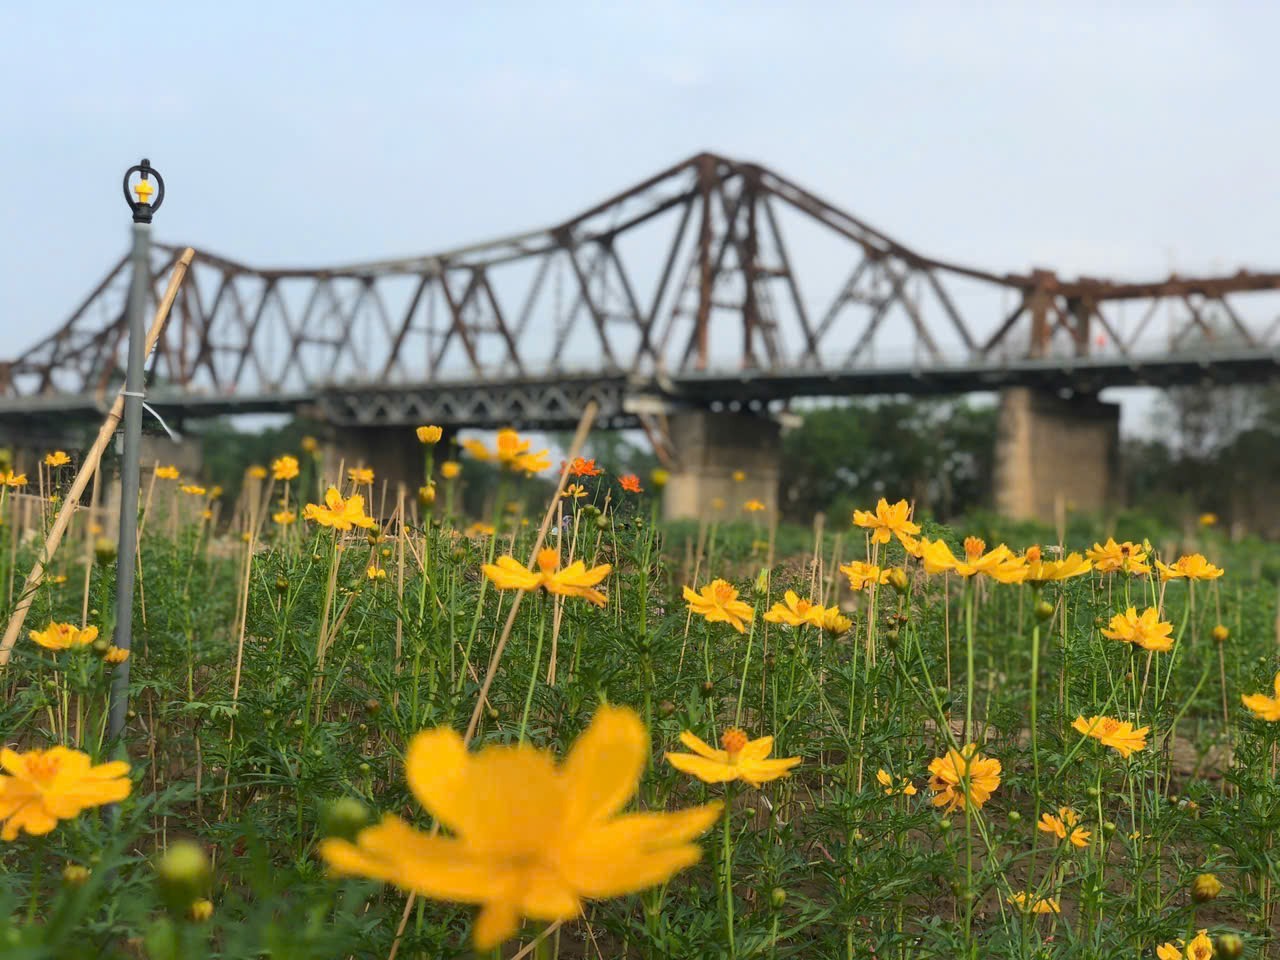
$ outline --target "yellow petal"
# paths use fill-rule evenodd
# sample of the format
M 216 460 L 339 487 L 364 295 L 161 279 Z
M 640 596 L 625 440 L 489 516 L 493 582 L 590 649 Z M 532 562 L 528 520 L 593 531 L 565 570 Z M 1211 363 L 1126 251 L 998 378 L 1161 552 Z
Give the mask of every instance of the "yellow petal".
M 768 756 L 772 749 L 774 740 L 773 736 L 766 736 L 748 742 L 740 751 L 740 756 L 742 760 L 750 761 L 761 760 Z
M 606 705 L 598 710 L 588 728 L 577 739 L 561 768 L 567 790 L 567 805 L 565 820 L 570 823 L 604 818 L 618 811 L 634 795 L 645 766 L 649 748 L 649 739 L 643 723 L 633 710 Z
M 679 738 L 681 743 L 696 754 L 707 759 L 723 763 L 727 762 L 728 756 L 725 751 L 713 748 L 690 731 L 683 731 Z
M 519 916 L 514 904 L 507 902 L 490 902 L 485 905 L 478 915 L 472 930 L 472 938 L 473 944 L 478 952 L 488 951 L 508 940 L 517 932 L 519 924 Z
M 678 770 L 690 774 L 707 783 L 728 782 L 739 778 L 739 768 L 720 762 L 689 754 L 677 753 L 667 753 L 665 756 L 667 761 Z
M 451 728 L 438 728 L 417 733 L 411 741 L 405 759 L 405 776 L 411 791 L 424 808 L 443 824 L 456 832 L 465 832 L 471 810 L 460 800 L 460 785 L 470 759 L 461 736 Z

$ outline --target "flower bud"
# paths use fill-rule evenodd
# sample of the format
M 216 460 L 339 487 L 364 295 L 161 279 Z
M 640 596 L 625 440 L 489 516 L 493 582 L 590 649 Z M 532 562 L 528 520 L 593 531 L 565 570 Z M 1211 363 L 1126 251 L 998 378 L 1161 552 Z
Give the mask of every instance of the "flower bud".
M 68 864 L 64 869 L 62 873 L 62 880 L 65 885 L 72 888 L 77 888 L 83 886 L 88 880 L 90 876 L 90 872 L 88 868 L 78 864 Z
M 105 564 L 110 562 L 115 559 L 117 551 L 117 544 L 105 537 L 98 537 L 94 543 L 94 552 L 96 557 L 99 562 Z
M 1212 628 L 1211 635 L 1213 640 L 1219 643 L 1222 643 L 1229 639 L 1230 633 L 1229 629 L 1224 624 L 1217 624 Z
M 200 923 L 208 921 L 212 917 L 214 910 L 214 905 L 209 899 L 201 898 L 192 902 L 188 908 L 187 913 L 187 917 L 191 922 Z
M 663 700 L 659 705 L 659 712 L 664 717 L 668 717 L 675 713 L 676 707 L 675 703 L 670 700 Z
M 888 570 L 887 581 L 893 588 L 897 592 L 901 595 L 905 595 L 909 587 L 909 580 L 907 575 L 903 569 L 896 567 Z
M 785 904 L 787 897 L 786 891 L 780 887 L 774 887 L 771 892 L 770 898 L 772 906 L 776 909 L 780 909 Z
M 1055 609 L 1054 604 L 1042 599 L 1036 605 L 1034 611 L 1036 619 L 1042 622 L 1047 621 L 1053 616 Z
M 183 912 L 195 900 L 205 893 L 211 878 L 210 862 L 202 847 L 191 841 L 183 840 L 171 844 L 156 866 L 159 891 L 164 901 L 174 913 Z
M 1216 950 L 1215 955 L 1226 960 L 1236 960 L 1243 955 L 1244 947 L 1242 939 L 1238 934 L 1230 933 L 1225 933 L 1218 936 L 1216 943 Z
M 355 798 L 343 797 L 326 804 L 321 813 L 321 828 L 325 836 L 338 838 L 354 842 L 356 835 L 370 822 L 367 808 Z
M 105 656 L 111 648 L 112 644 L 107 638 L 99 636 L 92 644 L 92 649 L 94 653 L 100 656 Z
M 1198 903 L 1204 903 L 1217 898 L 1223 888 L 1221 883 L 1213 873 L 1205 873 L 1197 876 L 1192 883 L 1191 890 L 1192 898 Z
M 763 597 L 767 595 L 769 587 L 770 573 L 769 568 L 762 568 L 755 579 L 753 586 L 753 590 L 757 596 Z
M 1019 811 L 1015 810 L 1011 810 L 1008 814 L 1007 818 L 1010 823 L 1018 823 L 1021 819 L 1021 815 Z
M 365 701 L 364 707 L 365 711 L 370 714 L 377 714 L 381 709 L 381 702 L 373 697 Z
M 943 833 L 950 832 L 952 825 L 950 819 L 944 818 L 939 821 L 938 826 Z
M 600 515 L 595 518 L 595 525 L 599 531 L 606 531 L 609 527 L 609 518 L 603 514 Z

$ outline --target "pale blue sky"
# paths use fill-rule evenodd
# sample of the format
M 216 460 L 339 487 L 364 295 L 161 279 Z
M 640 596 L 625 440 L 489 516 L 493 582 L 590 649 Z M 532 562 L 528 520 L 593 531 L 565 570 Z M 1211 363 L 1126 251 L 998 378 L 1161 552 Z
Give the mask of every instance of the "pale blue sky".
M 45 2 L 0 4 L 0 181 L 6 185 L 7 228 L 0 238 L 0 356 L 10 356 L 57 324 L 126 246 L 129 219 L 119 194 L 119 174 L 145 153 L 164 172 L 170 191 L 155 234 L 260 264 L 321 264 L 431 251 L 554 221 L 702 148 L 765 163 L 925 253 L 1004 271 L 1044 265 L 1069 273 L 1130 276 L 1280 265 L 1276 116 L 1278 8 L 1263 4 L 996 4 L 977 14 L 950 3 L 907 3 L 861 10 L 850 4 L 647 3 L 619 5 L 280 2 L 152 5 Z

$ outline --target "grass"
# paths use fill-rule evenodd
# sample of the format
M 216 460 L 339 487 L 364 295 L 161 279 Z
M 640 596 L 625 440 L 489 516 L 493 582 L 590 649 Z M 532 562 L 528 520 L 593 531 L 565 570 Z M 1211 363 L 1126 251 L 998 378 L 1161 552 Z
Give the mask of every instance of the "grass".
M 817 536 L 726 507 L 726 519 L 660 526 L 654 493 L 621 496 L 603 478 L 583 482 L 594 495 L 554 507 L 548 541 L 568 557 L 613 565 L 605 608 L 539 591 L 524 595 L 496 660 L 518 593 L 497 589 L 479 570 L 499 555 L 527 560 L 546 507 L 528 481 L 508 480 L 491 503 L 494 534 L 463 535 L 471 521 L 451 514 L 471 464 L 456 481 L 441 481 L 431 510 L 384 495 L 387 523 L 371 533 L 272 523 L 281 486 L 249 479 L 239 502 L 224 510 L 161 480 L 147 499 L 126 745 L 104 743 L 108 668 L 91 646 L 55 654 L 22 637 L 1 677 L 4 741 L 19 750 L 67 743 L 105 761 L 122 747 L 132 764 L 133 793 L 115 812 L 87 811 L 46 835 L 0 843 L 0 955 L 18 957 L 468 957 L 472 907 L 416 898 L 368 880 L 330 878 L 316 850 L 323 836 L 349 828 L 351 804 L 432 826 L 404 783 L 404 749 L 417 730 L 477 722 L 472 747 L 525 740 L 563 754 L 603 702 L 633 706 L 649 729 L 653 752 L 636 803 L 651 810 L 726 798 L 730 814 L 702 840 L 703 861 L 646 893 L 589 902 L 581 919 L 555 926 L 530 922 L 500 956 L 679 958 L 1145 957 L 1204 928 L 1228 957 L 1239 935 L 1249 956 L 1275 955 L 1276 729 L 1241 706 L 1241 694 L 1271 691 L 1278 663 L 1274 574 L 1280 551 L 1203 528 L 1158 542 L 1163 560 L 1196 549 L 1228 570 L 1223 579 L 1197 583 L 1096 572 L 1042 588 L 923 572 L 895 541 L 874 554 L 862 530 L 832 521 Z M 64 581 L 40 586 L 26 627 L 83 620 L 112 635 L 113 555 L 85 515 L 50 567 Z M 685 729 L 713 742 L 729 725 L 776 738 L 773 755 L 803 758 L 793 774 L 758 788 L 704 784 L 663 761 Z M 930 803 L 929 763 L 967 742 L 1001 763 L 1000 783 L 985 804 L 944 811 Z M 11 605 L 51 511 L 40 497 L 6 495 L 0 577 Z M 690 614 L 680 587 L 727 578 L 754 611 L 746 632 Z M 1157 606 L 1177 637 L 1173 652 L 1152 654 L 1099 633 L 1128 606 Z M 853 625 L 842 635 L 766 622 L 762 616 L 787 590 L 846 611 Z M 179 840 L 195 840 L 211 860 L 211 883 L 177 897 L 156 866 Z M 1145 747 L 1128 758 L 1071 728 L 1078 715 L 1109 714 L 1150 728 Z M 851 592 L 838 563 L 873 558 L 906 569 L 909 584 Z M 927 525 L 959 555 L 963 533 L 978 532 L 1018 549 L 1057 538 L 985 518 L 963 532 Z M 1041 814 L 1071 806 L 1090 837 L 1080 848 L 1035 828 Z M 305 456 L 290 502 L 318 502 L 317 463 Z M 1081 517 L 1067 531 L 1067 549 L 1084 550 L 1104 532 Z M 1061 912 L 1027 914 L 1010 902 L 1017 893 L 1057 902 Z M 1197 901 L 1191 883 L 1211 872 L 1224 886 L 1215 898 Z M 916 790 L 885 795 L 877 770 Z M 213 901 L 209 920 L 190 919 L 197 895 Z

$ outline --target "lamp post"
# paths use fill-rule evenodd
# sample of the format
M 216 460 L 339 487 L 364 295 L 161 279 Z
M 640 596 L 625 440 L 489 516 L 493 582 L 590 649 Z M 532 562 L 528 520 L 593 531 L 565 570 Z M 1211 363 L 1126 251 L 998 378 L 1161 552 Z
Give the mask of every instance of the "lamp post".
M 165 192 L 163 180 L 145 158 L 125 172 L 122 190 L 132 213 L 131 283 L 127 305 L 128 349 L 123 410 L 123 435 L 117 567 L 116 621 L 113 642 L 120 650 L 130 651 L 136 563 L 138 504 L 140 485 L 140 451 L 144 364 L 144 321 L 151 275 L 150 265 L 151 219 L 162 204 Z M 114 667 L 111 689 L 108 732 L 109 741 L 119 743 L 127 716 L 130 661 L 128 657 Z

